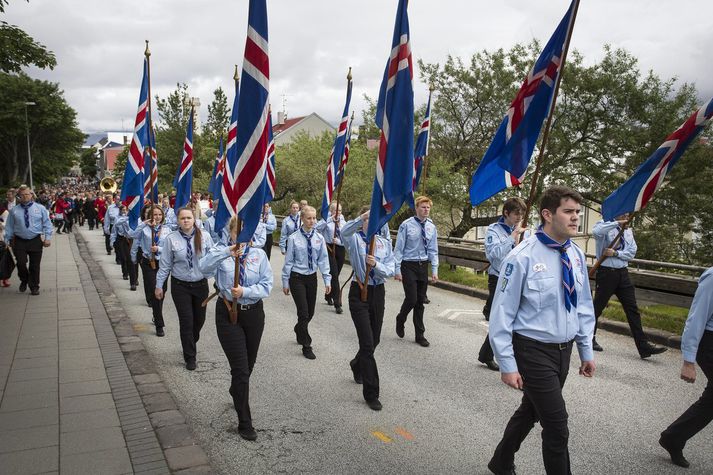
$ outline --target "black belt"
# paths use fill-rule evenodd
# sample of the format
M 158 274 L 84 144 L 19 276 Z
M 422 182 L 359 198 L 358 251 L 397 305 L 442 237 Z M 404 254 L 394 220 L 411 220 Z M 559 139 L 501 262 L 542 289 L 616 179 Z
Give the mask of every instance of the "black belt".
M 602 265 L 603 266 L 600 266 L 598 270 L 600 270 L 608 272 L 620 272 L 627 271 L 628 267 L 615 268 Z
M 252 310 L 262 308 L 263 304 L 262 300 L 259 301 L 253 304 L 239 304 L 238 307 L 239 310 L 244 311 Z M 225 299 L 228 303 L 232 305 L 232 301 Z
M 384 284 L 382 283 L 380 284 L 368 284 L 368 287 L 374 288 L 379 286 L 383 286 Z M 359 287 L 359 283 L 356 279 L 356 275 L 355 278 L 355 280 L 352 280 L 351 285 L 352 286 L 357 285 L 355 286 Z
M 517 333 L 513 333 L 513 339 L 518 339 L 526 341 L 531 342 L 539 346 L 556 349 L 561 351 L 566 350 L 571 347 L 574 340 L 571 340 L 567 342 L 559 343 L 546 343 L 541 341 L 526 337 Z
M 207 279 L 205 278 L 201 280 L 193 282 L 189 281 L 184 281 L 172 276 L 172 278 L 171 276 L 172 282 L 188 287 L 199 287 L 205 285 L 207 285 Z
M 429 260 L 417 261 L 406 261 L 406 260 L 402 262 L 405 263 L 407 263 L 421 265 L 427 265 L 429 262 Z
M 39 234 L 34 237 L 29 239 L 22 238 L 16 235 L 12 238 L 25 242 L 28 242 L 40 239 L 40 235 Z

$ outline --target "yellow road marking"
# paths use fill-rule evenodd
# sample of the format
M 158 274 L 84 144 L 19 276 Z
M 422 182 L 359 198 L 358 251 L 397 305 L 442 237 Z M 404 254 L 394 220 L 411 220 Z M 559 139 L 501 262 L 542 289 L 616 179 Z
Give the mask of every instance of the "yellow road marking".
M 414 440 L 414 436 L 405 429 L 400 427 L 395 428 L 395 432 L 404 438 L 409 441 Z
M 372 435 L 379 439 L 384 443 L 388 443 L 392 442 L 392 439 L 388 436 L 382 432 L 378 431 L 371 431 Z
M 143 332 L 148 330 L 148 326 L 144 324 L 134 324 L 133 327 L 134 331 L 141 332 Z

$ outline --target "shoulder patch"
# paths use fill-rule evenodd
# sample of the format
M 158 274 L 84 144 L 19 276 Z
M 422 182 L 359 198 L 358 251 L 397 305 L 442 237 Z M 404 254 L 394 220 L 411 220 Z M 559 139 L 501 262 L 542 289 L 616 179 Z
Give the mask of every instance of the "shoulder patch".
M 487 238 L 487 242 L 490 243 L 492 243 L 492 235 L 489 235 Z
M 507 278 L 503 278 L 500 287 L 501 292 L 503 292 L 505 291 L 509 281 L 508 280 Z
M 513 270 L 513 265 L 512 263 L 508 263 L 506 266 L 505 272 L 505 276 L 508 277 L 512 274 Z

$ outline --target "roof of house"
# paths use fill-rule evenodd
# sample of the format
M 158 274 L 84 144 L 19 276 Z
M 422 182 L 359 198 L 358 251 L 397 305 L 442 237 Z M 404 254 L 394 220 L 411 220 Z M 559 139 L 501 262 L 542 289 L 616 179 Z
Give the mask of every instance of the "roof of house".
M 290 118 L 286 119 L 284 123 L 280 124 L 273 125 L 272 131 L 274 136 L 292 127 L 300 122 L 308 116 L 299 116 L 301 117 Z

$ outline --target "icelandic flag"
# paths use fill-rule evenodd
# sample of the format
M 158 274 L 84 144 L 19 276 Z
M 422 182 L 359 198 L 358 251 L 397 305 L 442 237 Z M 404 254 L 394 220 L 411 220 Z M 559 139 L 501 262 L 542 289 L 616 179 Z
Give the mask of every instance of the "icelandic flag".
M 263 204 L 270 202 L 274 199 L 276 186 L 275 154 L 275 145 L 273 137 L 271 113 L 270 113 L 268 126 L 269 130 L 269 142 L 267 154 L 267 168 L 266 177 L 265 196 Z
M 209 182 L 207 190 L 212 196 L 214 203 L 214 207 L 216 206 L 219 199 L 220 194 L 220 190 L 222 186 L 222 180 L 221 163 L 223 159 L 223 140 L 221 135 L 219 143 L 219 148 L 218 153 L 215 160 L 213 173 Z
M 222 181 L 219 193 L 220 197 L 220 202 L 228 206 L 219 206 L 217 210 L 214 214 L 215 218 L 215 229 L 219 235 L 228 223 L 231 217 L 236 214 L 235 207 L 230 198 L 234 185 L 232 170 L 235 170 L 237 160 L 236 149 L 237 125 L 238 120 L 239 90 L 239 81 L 236 73 L 235 80 L 235 94 L 228 131 L 225 154 L 223 161 L 222 174 Z
M 229 200 L 223 201 L 226 205 L 234 208 L 242 221 L 242 229 L 238 237 L 237 242 L 248 242 L 252 239 L 260 219 L 265 195 L 268 149 L 270 141 L 269 98 L 269 74 L 268 29 L 266 0 L 249 0 L 248 29 L 244 56 L 242 80 L 239 105 L 240 126 L 237 131 L 236 144 L 237 161 L 235 168 L 227 169 L 225 173 L 232 175 L 234 185 L 228 194 Z
M 407 8 L 408 0 L 399 0 L 390 56 L 387 62 L 380 90 L 375 120 L 376 124 L 381 130 L 379 149 L 372 195 L 370 217 L 367 235 L 368 239 L 377 234 L 380 230 L 406 201 L 413 205 L 412 188 L 413 184 L 414 136 L 413 69 Z
M 158 188 L 157 177 L 158 173 L 157 166 L 157 155 L 155 143 L 155 134 L 153 130 L 149 128 L 149 146 L 145 148 L 144 179 L 144 201 L 148 200 L 154 203 L 158 203 Z M 149 118 L 149 126 L 151 126 L 151 122 Z
M 148 142 L 148 127 L 147 123 L 148 101 L 148 61 L 144 58 L 143 74 L 138 107 L 133 135 L 128 154 L 127 161 L 122 183 L 121 199 L 128 209 L 129 222 L 132 229 L 136 227 L 138 223 L 143 202 L 144 180 L 144 155 Z
M 349 157 L 351 140 L 352 133 L 351 128 L 351 121 L 353 121 L 353 113 L 352 117 L 347 135 L 343 157 L 339 167 L 336 183 L 339 184 L 343 178 L 345 171 L 346 165 L 348 161 Z
M 349 111 L 352 89 L 352 82 L 350 78 L 348 81 L 346 102 L 333 146 L 330 155 L 326 175 L 325 188 L 321 208 L 321 215 L 324 220 L 327 220 L 329 215 L 329 208 L 334 192 L 338 186 L 337 179 L 339 176 L 339 172 L 344 154 L 349 120 Z
M 555 87 L 561 69 L 563 50 L 579 1 L 573 0 L 568 10 L 524 81 L 506 114 L 480 164 L 473 176 L 470 189 L 471 205 L 477 205 L 509 186 L 516 186 L 520 183 L 525 174 L 543 124 L 551 106 Z
M 430 138 L 430 121 L 431 99 L 432 93 L 430 90 L 427 106 L 426 113 L 417 138 L 414 154 L 414 166 L 413 191 L 415 192 L 419 184 L 425 158 L 428 154 L 428 149 Z
M 667 137 L 664 143 L 644 162 L 637 169 L 631 177 L 608 197 L 604 201 L 602 205 L 602 216 L 607 221 L 611 221 L 624 214 L 634 212 L 644 208 L 664 181 L 667 175 L 688 147 L 706 126 L 713 116 L 713 97 L 685 121 L 680 127 Z
M 176 198 L 174 209 L 177 216 L 180 208 L 187 206 L 191 202 L 192 174 L 193 150 L 193 121 L 194 111 L 192 106 L 191 108 L 184 144 L 183 156 L 180 162 L 173 182 L 173 186 L 176 190 Z

